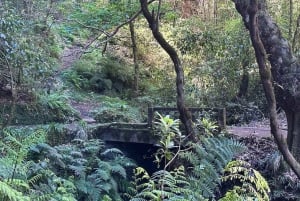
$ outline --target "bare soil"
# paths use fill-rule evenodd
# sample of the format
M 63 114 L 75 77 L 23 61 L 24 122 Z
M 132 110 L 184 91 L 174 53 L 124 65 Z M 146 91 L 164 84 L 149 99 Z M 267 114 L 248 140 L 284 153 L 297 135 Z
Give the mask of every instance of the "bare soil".
M 269 119 L 264 119 L 264 120 L 257 122 L 252 122 L 249 124 L 238 126 L 228 126 L 227 129 L 228 132 L 234 135 L 242 137 L 251 137 L 251 136 L 263 138 L 272 137 L 271 135 L 269 123 Z M 279 114 L 279 120 L 280 128 L 283 133 L 283 134 L 287 135 L 287 125 L 286 120 L 284 114 Z
M 63 71 L 72 68 L 73 64 L 80 59 L 84 51 L 84 46 L 86 46 L 81 44 L 77 44 L 70 47 L 66 47 L 64 50 L 60 59 L 61 63 L 60 67 L 58 70 L 57 75 L 58 75 Z M 69 102 L 73 108 L 78 111 L 82 120 L 88 123 L 94 123 L 95 121 L 92 117 L 92 113 L 95 109 L 99 107 L 100 104 L 92 100 L 78 101 L 73 101 L 73 100 Z M 86 44 L 91 43 L 89 39 L 86 43 Z

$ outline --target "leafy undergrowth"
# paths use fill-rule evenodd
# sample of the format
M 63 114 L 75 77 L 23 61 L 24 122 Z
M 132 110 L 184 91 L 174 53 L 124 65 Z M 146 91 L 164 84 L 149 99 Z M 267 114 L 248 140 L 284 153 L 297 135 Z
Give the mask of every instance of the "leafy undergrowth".
M 270 186 L 271 192 L 270 196 L 271 200 L 282 201 L 295 201 L 299 199 L 300 195 L 300 181 L 294 173 L 289 169 L 282 156 L 278 150 L 276 145 L 273 139 L 269 138 L 261 138 L 253 136 L 248 137 L 237 137 L 238 140 L 247 146 L 247 150 L 242 154 L 238 156 L 238 160 L 239 159 L 249 162 L 251 166 L 260 171 L 267 180 Z

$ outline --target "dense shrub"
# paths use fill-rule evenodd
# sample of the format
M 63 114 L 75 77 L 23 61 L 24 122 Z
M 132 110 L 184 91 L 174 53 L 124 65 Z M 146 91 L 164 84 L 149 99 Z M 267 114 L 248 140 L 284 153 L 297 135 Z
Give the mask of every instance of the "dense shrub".
M 94 112 L 94 118 L 95 118 L 97 122 L 103 123 L 116 122 L 142 122 L 143 118 L 140 112 L 137 108 L 131 106 L 125 101 L 121 100 L 118 98 L 112 98 L 106 97 L 105 99 L 104 97 L 102 104 L 100 108 Z

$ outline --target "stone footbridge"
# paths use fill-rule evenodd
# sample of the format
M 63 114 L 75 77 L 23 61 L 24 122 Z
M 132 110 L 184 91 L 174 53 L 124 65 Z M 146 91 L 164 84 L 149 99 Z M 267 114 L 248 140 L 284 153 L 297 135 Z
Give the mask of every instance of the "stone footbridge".
M 158 112 L 162 115 L 169 115 L 174 118 L 179 118 L 179 114 L 177 108 L 163 107 L 148 107 L 148 117 L 146 123 L 125 123 L 117 122 L 98 124 L 91 125 L 93 127 L 92 138 L 99 138 L 105 141 L 135 143 L 153 144 L 157 144 L 159 137 L 154 134 L 152 129 L 155 116 L 155 113 Z M 209 114 L 217 122 L 220 129 L 225 129 L 226 125 L 226 110 L 223 108 L 197 108 L 193 107 L 188 109 L 190 111 L 194 120 L 200 117 Z

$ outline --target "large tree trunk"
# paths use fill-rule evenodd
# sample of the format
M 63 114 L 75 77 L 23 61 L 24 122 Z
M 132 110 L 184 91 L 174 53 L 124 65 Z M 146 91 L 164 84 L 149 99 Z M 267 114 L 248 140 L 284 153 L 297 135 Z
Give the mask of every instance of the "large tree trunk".
M 174 67 L 176 74 L 176 84 L 177 98 L 176 103 L 177 101 L 177 107 L 180 114 L 180 120 L 181 120 L 190 139 L 194 141 L 196 140 L 195 133 L 193 127 L 192 118 L 190 113 L 185 105 L 184 94 L 184 74 L 180 59 L 175 49 L 168 43 L 159 30 L 159 25 L 160 7 L 161 1 L 159 1 L 158 10 L 156 14 L 152 9 L 152 13 L 149 12 L 147 0 L 140 0 L 141 7 L 143 14 L 145 17 L 148 23 L 154 37 L 163 49 L 167 52 L 171 59 L 174 65 Z
M 265 2 L 261 0 L 258 4 L 257 0 L 246 1 L 234 0 L 236 8 L 243 18 L 245 26 L 249 29 L 257 60 L 260 68 L 261 78 L 263 82 L 266 96 L 269 104 L 270 112 L 270 119 L 271 131 L 278 145 L 279 149 L 286 160 L 300 179 L 300 164 L 294 159 L 296 158 L 300 162 L 300 154 L 299 150 L 300 146 L 300 78 L 300 64 L 293 55 L 290 47 L 286 39 L 283 38 L 277 25 L 267 13 Z M 278 127 L 275 109 L 275 98 L 273 98 L 273 88 L 274 86 L 276 98 L 278 105 L 282 107 L 287 114 L 288 128 L 287 145 L 285 140 L 282 136 Z M 268 71 L 271 71 L 273 80 L 273 87 L 267 86 L 272 82 L 268 83 L 269 78 Z M 266 65 L 264 59 L 268 59 L 271 65 L 271 69 L 269 70 Z M 294 157 L 290 154 L 289 149 L 293 152 Z M 265 71 L 265 73 L 261 73 L 261 69 Z

